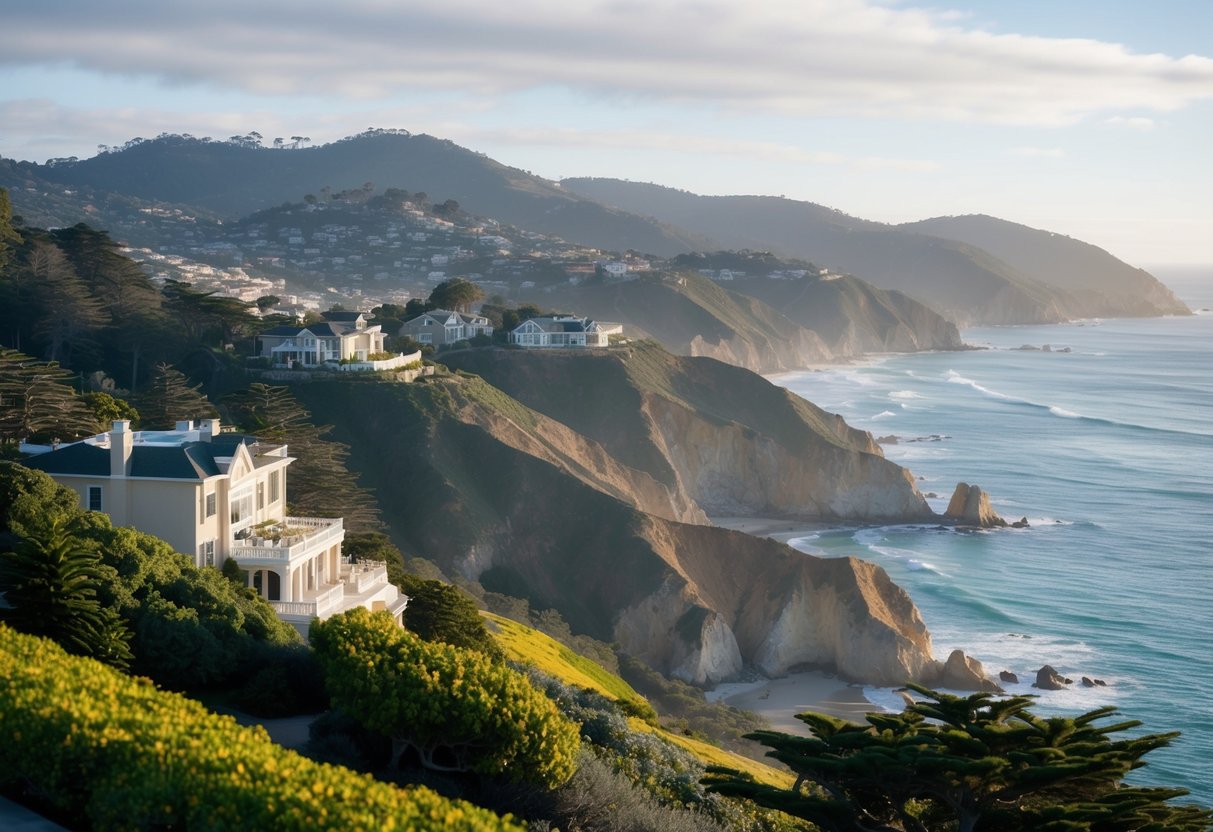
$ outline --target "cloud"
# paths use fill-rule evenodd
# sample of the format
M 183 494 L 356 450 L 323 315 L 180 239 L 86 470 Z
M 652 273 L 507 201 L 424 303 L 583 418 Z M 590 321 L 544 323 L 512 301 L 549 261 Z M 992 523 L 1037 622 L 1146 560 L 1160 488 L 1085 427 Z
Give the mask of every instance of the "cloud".
M 1067 153 L 1061 148 L 1043 148 L 1037 147 L 1023 146 L 1010 149 L 1010 154 L 1022 157 L 1037 158 L 1063 158 Z
M 1114 116 L 1106 119 L 1104 123 L 1144 131 L 1152 131 L 1156 126 L 1155 120 L 1145 117 L 1132 117 Z
M 337 95 L 353 99 L 380 100 L 423 91 L 445 90 L 488 98 L 554 86 L 626 104 L 633 102 L 695 103 L 727 111 L 797 115 L 936 119 L 999 124 L 1064 125 L 1110 111 L 1131 109 L 1169 112 L 1213 96 L 1213 59 L 1133 53 L 1120 44 L 993 33 L 966 27 L 964 15 L 852 0 L 698 0 L 694 2 L 613 0 L 579 3 L 551 0 L 488 4 L 478 0 L 445 0 L 441 3 L 352 0 L 338 4 L 313 0 L 187 3 L 66 0 L 52 4 L 19 4 L 7 10 L 0 36 L 0 66 L 51 65 L 264 95 Z

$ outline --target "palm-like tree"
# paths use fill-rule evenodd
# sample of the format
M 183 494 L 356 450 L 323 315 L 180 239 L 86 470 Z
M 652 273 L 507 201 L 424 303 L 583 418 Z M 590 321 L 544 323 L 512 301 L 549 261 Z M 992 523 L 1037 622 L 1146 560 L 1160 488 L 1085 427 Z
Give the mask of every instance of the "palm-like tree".
M 114 610 L 102 607 L 97 598 L 97 587 L 104 580 L 100 556 L 85 547 L 72 531 L 72 520 L 54 516 L 47 523 L 29 531 L 13 550 L 0 553 L 0 588 L 8 605 L 0 608 L 0 620 L 21 631 L 51 638 L 71 653 L 94 658 L 124 670 L 132 657 L 129 647 L 130 632 Z

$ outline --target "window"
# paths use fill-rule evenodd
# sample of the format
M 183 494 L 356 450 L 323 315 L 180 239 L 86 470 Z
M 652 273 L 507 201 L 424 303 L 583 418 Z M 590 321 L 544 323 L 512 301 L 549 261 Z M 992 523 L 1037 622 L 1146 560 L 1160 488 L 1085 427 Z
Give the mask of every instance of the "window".
M 215 540 L 204 541 L 199 547 L 199 559 L 198 561 L 200 566 L 215 566 Z
M 269 474 L 270 499 L 271 504 L 278 502 L 280 498 L 280 472 L 274 471 Z
M 88 486 L 87 491 L 87 503 L 89 511 L 102 511 L 102 486 Z
M 265 483 L 261 481 L 257 481 L 256 488 L 257 506 L 258 510 L 264 509 L 265 505 Z
M 213 492 L 206 495 L 205 510 L 205 517 L 209 518 L 215 515 L 217 510 L 216 503 L 217 497 L 216 493 Z

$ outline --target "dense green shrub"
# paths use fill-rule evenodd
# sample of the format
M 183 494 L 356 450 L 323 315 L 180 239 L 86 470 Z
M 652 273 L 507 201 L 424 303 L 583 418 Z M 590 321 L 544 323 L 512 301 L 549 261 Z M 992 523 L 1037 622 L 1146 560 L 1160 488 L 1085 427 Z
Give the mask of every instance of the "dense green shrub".
M 441 797 L 424 788 L 401 790 L 346 769 L 313 762 L 270 742 L 263 729 L 241 727 L 230 717 L 212 714 L 197 702 L 158 690 L 146 680 L 129 678 L 89 659 L 70 657 L 54 643 L 0 627 L 0 787 L 23 786 L 48 802 L 73 823 L 95 829 L 288 830 L 338 829 L 397 830 L 502 830 L 520 827 L 483 809 Z
M 470 771 L 553 787 L 565 782 L 574 771 L 579 741 L 576 727 L 561 716 L 552 701 L 533 688 L 523 675 L 474 651 L 424 641 L 398 626 L 390 615 L 358 608 L 312 625 L 311 642 L 323 667 L 332 703 L 369 728 L 392 738 L 400 751 L 414 749 L 426 767 L 443 770 Z
M 397 585 L 410 599 L 404 618 L 405 627 L 427 641 L 438 641 L 454 646 L 478 651 L 494 659 L 502 659 L 502 650 L 486 629 L 483 620 L 473 599 L 457 587 L 439 581 L 422 579 L 414 576 L 404 576 Z

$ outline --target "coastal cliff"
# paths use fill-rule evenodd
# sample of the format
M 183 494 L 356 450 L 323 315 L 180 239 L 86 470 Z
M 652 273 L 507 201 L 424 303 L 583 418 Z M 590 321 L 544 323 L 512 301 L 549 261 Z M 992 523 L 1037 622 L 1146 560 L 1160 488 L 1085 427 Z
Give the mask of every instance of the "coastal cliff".
M 846 678 L 885 685 L 927 678 L 933 669 L 929 637 L 915 606 L 879 567 L 850 559 L 817 559 L 777 542 L 706 525 L 698 497 L 704 495 L 663 456 L 658 420 L 639 415 L 655 434 L 624 461 L 605 443 L 530 409 L 478 377 L 456 374 L 407 385 L 334 381 L 298 385 L 295 392 L 318 419 L 335 424 L 334 435 L 351 445 L 351 460 L 375 492 L 394 539 L 408 553 L 433 559 L 447 572 L 480 582 L 486 589 L 526 598 L 535 609 L 557 608 L 575 630 L 618 644 L 663 672 L 701 685 L 732 678 L 746 665 L 777 675 L 804 663 L 834 668 Z M 865 450 L 871 439 L 824 414 L 822 443 L 845 457 L 868 457 L 893 471 L 901 470 Z M 719 413 L 705 413 L 703 419 L 731 432 L 758 431 L 750 424 L 732 424 Z M 892 499 L 918 510 L 912 483 L 894 478 L 896 490 L 912 496 Z M 741 373 L 708 359 L 674 359 Z M 606 388 L 600 396 L 626 395 L 624 388 Z M 598 413 L 602 429 L 615 422 L 608 414 Z M 765 452 L 780 455 L 783 446 L 771 443 Z M 769 416 L 790 421 L 794 410 Z M 844 466 L 832 470 L 831 477 L 847 473 Z M 645 396 L 633 386 L 633 402 Z M 654 477 L 639 461 L 663 474 Z M 803 437 L 813 431 L 801 420 Z
M 523 403 L 599 442 L 617 458 L 692 499 L 709 515 L 773 517 L 817 521 L 884 522 L 927 520 L 934 517 L 908 471 L 886 460 L 868 433 L 852 429 L 841 419 L 750 372 L 712 360 L 671 355 L 656 344 L 642 343 L 610 351 L 467 351 L 446 357 L 452 366 L 478 374 Z

